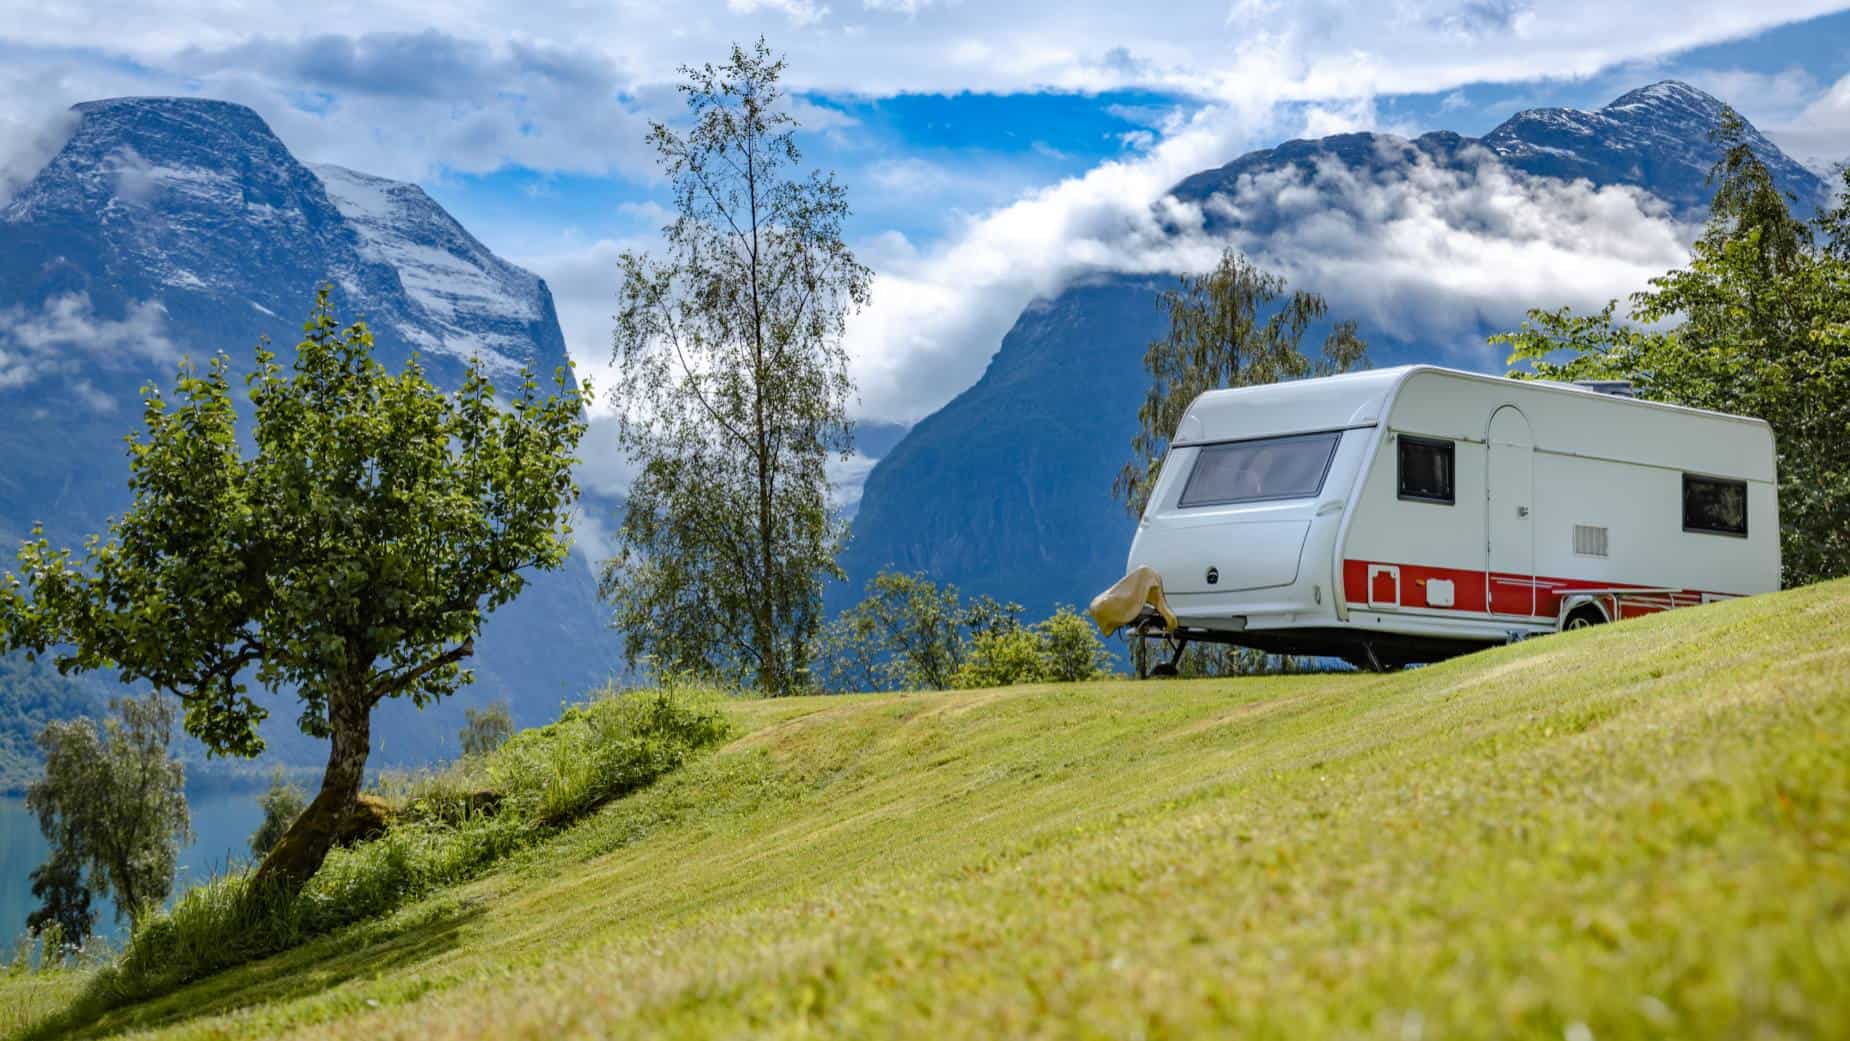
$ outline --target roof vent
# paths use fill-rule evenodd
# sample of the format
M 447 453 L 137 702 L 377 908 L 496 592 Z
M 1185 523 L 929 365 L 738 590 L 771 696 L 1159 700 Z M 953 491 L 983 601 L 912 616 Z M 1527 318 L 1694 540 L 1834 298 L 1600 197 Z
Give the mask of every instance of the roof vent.
M 1603 394 L 1635 400 L 1639 395 L 1631 380 L 1583 380 L 1572 382 L 1573 386 Z

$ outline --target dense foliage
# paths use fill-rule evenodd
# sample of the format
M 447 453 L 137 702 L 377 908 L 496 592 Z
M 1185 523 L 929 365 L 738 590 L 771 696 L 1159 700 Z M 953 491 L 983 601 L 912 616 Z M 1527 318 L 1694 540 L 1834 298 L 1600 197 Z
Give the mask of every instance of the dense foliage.
M 1303 290 L 1289 291 L 1284 278 L 1265 271 L 1229 247 L 1211 272 L 1182 278 L 1180 287 L 1162 294 L 1161 305 L 1170 317 L 1167 335 L 1148 344 L 1143 361 L 1152 381 L 1138 412 L 1139 428 L 1131 443 L 1131 456 L 1114 481 L 1113 494 L 1124 501 L 1132 515 L 1141 515 L 1170 440 L 1190 404 L 1203 391 L 1264 384 L 1347 371 L 1366 365 L 1366 347 L 1351 321 L 1336 322 L 1325 338 L 1320 357 L 1313 360 L 1299 348 L 1305 334 L 1327 315 L 1327 305 L 1321 296 Z
M 33 873 L 33 889 L 43 903 L 29 925 L 58 922 L 64 943 L 80 946 L 93 921 L 88 890 L 104 893 L 114 899 L 117 917 L 139 923 L 166 899 L 174 879 L 178 849 L 191 832 L 182 765 L 168 754 L 176 712 L 172 701 L 157 693 L 141 698 L 119 698 L 100 728 L 89 717 L 49 724 L 38 739 L 45 759 L 44 776 L 30 787 L 26 800 L 51 848 L 47 862 Z
M 294 886 L 314 873 L 332 842 L 335 823 L 358 796 L 369 747 L 372 709 L 385 697 L 408 697 L 422 706 L 459 688 L 484 615 L 519 595 L 528 570 L 558 567 L 569 549 L 568 516 L 576 497 L 572 452 L 584 428 L 583 401 L 563 369 L 556 376 L 558 393 L 543 398 L 531 373 L 505 398 L 476 364 L 454 394 L 434 388 L 414 358 L 395 376 L 375 360 L 365 325 L 339 326 L 324 288 L 288 369 L 264 346 L 246 383 L 254 417 L 254 452 L 246 456 L 238 440 L 228 358 L 218 355 L 204 374 L 183 363 L 173 403 L 149 387 L 140 434 L 130 438 L 132 506 L 79 556 L 38 536 L 18 549 L 18 573 L 0 582 L 0 647 L 55 653 L 60 670 L 114 668 L 124 681 L 142 680 L 183 700 L 186 728 L 214 753 L 253 756 L 263 748 L 256 727 L 268 712 L 247 693 L 249 679 L 300 700 L 299 728 L 332 743 L 321 791 L 264 861 L 263 874 Z
M 630 487 L 614 558 L 605 564 L 601 584 L 632 663 L 647 660 L 670 672 L 707 674 L 778 696 L 807 689 L 824 579 L 841 575 L 835 561 L 846 527 L 829 508 L 826 461 L 851 449 L 846 407 L 851 391 L 842 339 L 846 316 L 867 300 L 871 275 L 843 242 L 846 194 L 829 174 L 799 174 L 791 104 L 778 83 L 785 66 L 761 42 L 750 52 L 735 46 L 726 65 L 683 69 L 691 127 L 684 133 L 657 122 L 649 137 L 675 195 L 677 219 L 664 229 L 665 256 L 624 253 L 613 361 L 620 369 L 610 398 L 619 416 L 620 446 L 639 470 Z
M 1032 627 L 1011 626 L 980 633 L 974 637 L 965 659 L 952 678 L 952 686 L 959 689 L 981 688 L 1040 682 L 1070 683 L 1099 678 L 1109 672 L 1110 658 L 1093 624 L 1069 606 L 1060 606 L 1053 615 Z
M 1018 628 L 1021 605 L 999 602 L 987 596 L 965 598 L 953 584 L 937 585 L 923 573 L 908 573 L 884 569 L 866 583 L 864 599 L 833 618 L 822 631 L 818 671 L 827 689 L 837 691 L 948 690 L 972 643 L 985 634 Z
M 1515 374 L 1560 380 L 1627 379 L 1648 399 L 1760 417 L 1771 423 L 1777 440 L 1784 582 L 1790 586 L 1850 574 L 1850 169 L 1841 170 L 1843 195 L 1809 227 L 1795 218 L 1764 164 L 1753 152 L 1740 119 L 1728 112 L 1715 135 L 1726 151 L 1711 176 L 1717 187 L 1709 223 L 1694 247 L 1689 267 L 1668 272 L 1631 297 L 1623 320 L 1616 300 L 1592 315 L 1565 310 L 1532 311 L 1520 330 L 1493 338 L 1510 348 Z

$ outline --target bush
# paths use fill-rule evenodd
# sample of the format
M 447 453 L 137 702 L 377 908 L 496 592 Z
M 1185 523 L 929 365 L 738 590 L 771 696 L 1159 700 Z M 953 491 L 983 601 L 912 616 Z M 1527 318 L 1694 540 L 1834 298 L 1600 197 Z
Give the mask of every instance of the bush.
M 380 839 L 332 850 L 318 872 L 293 897 L 282 887 L 255 888 L 251 873 L 228 875 L 189 890 L 165 913 L 153 914 L 137 929 L 117 963 L 101 971 L 65 1020 L 86 1020 L 113 1006 L 145 999 L 224 968 L 274 953 L 357 921 L 383 914 L 438 887 L 464 881 L 507 855 L 538 842 L 607 801 L 643 787 L 731 733 L 713 692 L 684 689 L 603 695 L 568 709 L 557 723 L 517 735 L 475 767 L 495 783 L 494 799 L 483 800 L 468 768 L 459 767 L 399 783 L 409 801 Z
M 1095 626 L 1071 607 L 1063 605 L 1050 617 L 1037 626 L 1043 658 L 1043 675 L 1051 682 L 1077 682 L 1096 678 L 1108 669 L 1110 658 Z
M 1069 606 L 1061 606 L 1054 614 L 1031 628 L 1003 627 L 975 634 L 965 660 L 953 677 L 953 688 L 968 689 L 1040 682 L 1077 682 L 1096 678 L 1106 673 L 1111 659 L 1093 625 Z
M 968 689 L 1038 682 L 1045 678 L 1046 665 L 1039 633 L 1029 628 L 1012 628 L 978 634 L 973 640 L 969 654 L 953 676 L 953 688 Z

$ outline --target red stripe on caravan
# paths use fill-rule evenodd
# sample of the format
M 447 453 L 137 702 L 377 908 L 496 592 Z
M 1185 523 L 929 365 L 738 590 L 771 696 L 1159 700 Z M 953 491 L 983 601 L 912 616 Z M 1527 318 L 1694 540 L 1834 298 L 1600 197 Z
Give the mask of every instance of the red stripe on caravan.
M 1352 606 L 1366 607 L 1370 603 L 1389 603 L 1408 608 L 1487 613 L 1486 591 L 1497 614 L 1526 615 L 1530 612 L 1530 591 L 1533 587 L 1533 617 L 1557 617 L 1563 599 L 1579 590 L 1627 588 L 1656 589 L 1631 583 L 1546 576 L 1531 576 L 1413 564 L 1344 559 L 1342 574 L 1344 600 Z M 1685 589 L 1669 593 L 1644 593 L 1624 599 L 1617 607 L 1622 618 L 1631 618 L 1673 608 L 1701 604 L 1705 595 L 1703 591 Z M 1430 588 L 1433 580 L 1452 583 L 1452 604 L 1433 603 Z M 1375 596 L 1370 598 L 1370 568 L 1376 569 Z M 1379 571 L 1387 567 L 1398 574 L 1397 583 Z

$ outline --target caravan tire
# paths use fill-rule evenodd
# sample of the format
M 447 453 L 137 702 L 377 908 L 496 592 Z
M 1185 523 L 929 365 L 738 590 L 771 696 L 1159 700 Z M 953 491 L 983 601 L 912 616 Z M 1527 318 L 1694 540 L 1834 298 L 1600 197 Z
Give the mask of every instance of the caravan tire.
M 1588 605 L 1577 609 L 1567 617 L 1562 626 L 1563 631 L 1571 631 L 1583 629 L 1589 629 L 1597 625 L 1604 624 L 1607 620 L 1603 611 L 1596 606 Z

